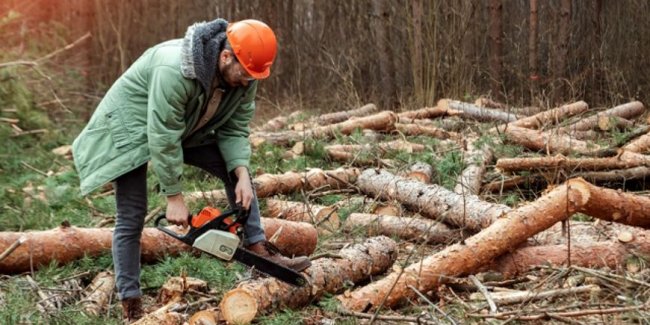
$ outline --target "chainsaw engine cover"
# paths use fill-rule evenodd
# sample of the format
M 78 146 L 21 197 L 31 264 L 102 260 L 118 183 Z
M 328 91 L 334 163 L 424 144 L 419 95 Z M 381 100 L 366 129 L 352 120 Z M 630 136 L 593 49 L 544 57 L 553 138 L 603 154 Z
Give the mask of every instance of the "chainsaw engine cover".
M 211 229 L 197 238 L 194 243 L 193 247 L 225 260 L 231 260 L 240 243 L 240 238 L 236 235 L 229 232 Z

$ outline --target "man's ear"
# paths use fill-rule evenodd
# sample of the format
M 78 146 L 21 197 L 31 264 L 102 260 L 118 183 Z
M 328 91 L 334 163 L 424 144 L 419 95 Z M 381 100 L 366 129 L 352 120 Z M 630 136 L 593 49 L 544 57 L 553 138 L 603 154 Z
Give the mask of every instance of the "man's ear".
M 227 49 L 223 49 L 220 55 L 220 61 L 225 64 L 229 63 L 232 59 L 233 53 L 229 50 Z

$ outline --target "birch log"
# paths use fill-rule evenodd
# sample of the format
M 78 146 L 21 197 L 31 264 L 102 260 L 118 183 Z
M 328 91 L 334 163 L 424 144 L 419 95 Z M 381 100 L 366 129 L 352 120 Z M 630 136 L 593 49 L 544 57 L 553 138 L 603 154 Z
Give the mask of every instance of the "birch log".
M 388 237 L 381 236 L 368 239 L 364 242 L 341 250 L 338 254 L 341 258 L 336 259 L 328 258 L 321 258 L 313 261 L 311 267 L 303 272 L 308 280 L 308 285 L 301 287 L 294 287 L 272 278 L 245 281 L 239 284 L 237 288 L 226 293 L 220 305 L 222 314 L 229 323 L 249 323 L 258 315 L 271 311 L 276 308 L 297 308 L 318 300 L 326 293 L 337 293 L 344 289 L 347 283 L 357 283 L 365 280 L 372 276 L 384 273 L 393 263 L 397 256 L 397 244 Z
M 267 217 L 274 218 L 279 218 L 294 221 L 306 222 L 314 225 L 320 234 L 330 234 L 339 229 L 340 225 L 339 217 L 335 207 L 331 207 L 316 205 L 307 205 L 301 202 L 295 202 L 272 199 L 267 199 L 266 206 Z
M 112 243 L 113 228 L 82 228 L 61 226 L 54 229 L 42 231 L 14 232 L 0 232 L 0 252 L 23 236 L 27 237 L 25 243 L 0 262 L 0 274 L 11 274 L 29 271 L 32 264 L 35 269 L 55 261 L 61 265 L 81 258 L 86 255 L 91 256 L 96 256 L 110 252 Z M 310 255 L 315 248 L 317 240 L 317 232 L 311 224 L 281 220 L 262 218 L 262 222 L 267 238 L 271 238 L 281 229 L 282 233 L 278 234 L 276 244 L 283 255 Z M 141 239 L 141 258 L 143 262 L 153 262 L 167 255 L 177 256 L 182 252 L 190 252 L 192 248 L 155 228 L 144 228 Z M 297 239 L 298 234 L 303 234 L 305 238 Z M 173 231 L 181 231 L 178 227 Z
M 397 216 L 359 213 L 352 213 L 347 218 L 343 228 L 349 231 L 361 230 L 371 236 L 377 235 L 396 236 L 402 239 L 417 242 L 424 242 L 432 244 L 442 243 L 447 244 L 460 240 L 461 238 L 460 230 L 450 228 L 445 224 L 429 219 L 401 217 Z
M 437 185 L 429 185 L 392 174 L 384 170 L 377 171 L 373 169 L 367 169 L 360 174 L 357 184 L 364 193 L 386 200 L 396 200 L 401 202 L 411 209 L 417 211 L 430 218 L 437 219 L 451 223 L 460 227 L 466 227 L 472 230 L 479 230 L 486 227 L 511 209 L 504 205 L 490 203 L 483 201 L 476 195 L 459 195 Z
M 447 99 L 442 99 L 437 103 L 437 107 L 448 110 L 454 110 L 463 112 L 463 117 L 469 117 L 481 121 L 492 121 L 513 122 L 519 119 L 517 115 L 501 111 L 479 107 L 473 104 Z
M 415 293 L 408 289 L 409 285 L 416 287 L 420 292 L 426 292 L 435 288 L 447 277 L 461 276 L 474 272 L 484 265 L 488 264 L 495 258 L 521 244 L 532 236 L 577 212 L 581 212 L 609 221 L 615 219 L 628 225 L 647 226 L 650 219 L 650 198 L 643 197 L 608 189 L 598 188 L 577 177 L 553 189 L 537 200 L 513 210 L 497 220 L 489 227 L 459 244 L 449 246 L 444 250 L 409 266 L 402 273 L 395 272 L 380 280 L 352 292 L 348 295 L 338 296 L 345 307 L 351 310 L 364 310 L 377 308 L 383 300 L 385 307 L 392 307 L 406 299 L 415 297 Z M 647 241 L 639 241 L 639 245 L 644 245 Z

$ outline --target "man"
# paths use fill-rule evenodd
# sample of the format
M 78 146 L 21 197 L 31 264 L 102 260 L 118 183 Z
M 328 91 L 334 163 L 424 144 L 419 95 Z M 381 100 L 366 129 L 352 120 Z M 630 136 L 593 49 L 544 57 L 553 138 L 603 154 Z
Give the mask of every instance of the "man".
M 245 228 L 245 244 L 249 250 L 298 271 L 311 265 L 306 257 L 290 259 L 275 253 L 266 241 L 260 222 L 260 213 L 248 170 L 251 151 L 248 139 L 250 122 L 255 110 L 255 97 L 258 80 L 267 78 L 277 50 L 275 34 L 267 25 L 257 20 L 246 20 L 230 24 L 221 18 L 210 22 L 198 23 L 188 28 L 185 39 L 167 41 L 149 49 L 115 82 L 102 100 L 85 128 L 73 143 L 74 160 L 81 182 L 81 193 L 85 195 L 108 182 L 114 181 L 117 213 L 112 249 L 118 295 L 121 300 L 127 322 L 141 317 L 140 264 L 140 239 L 147 208 L 147 162 L 151 161 L 153 170 L 158 179 L 161 193 L 167 198 L 166 217 L 170 223 L 187 226 L 189 212 L 182 195 L 181 178 L 183 162 L 199 167 L 218 177 L 224 182 L 231 206 L 238 204 L 251 212 Z

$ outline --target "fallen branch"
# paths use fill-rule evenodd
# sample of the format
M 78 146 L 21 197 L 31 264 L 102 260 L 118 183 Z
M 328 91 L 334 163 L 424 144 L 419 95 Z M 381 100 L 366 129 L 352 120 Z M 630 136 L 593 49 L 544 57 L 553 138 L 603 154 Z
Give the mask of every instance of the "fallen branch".
M 520 310 L 495 314 L 466 314 L 471 317 L 484 318 L 509 319 L 529 321 L 546 319 L 552 316 L 569 317 L 579 317 L 593 315 L 601 315 L 621 313 L 632 311 L 647 310 L 650 308 L 650 304 L 646 304 L 639 306 L 623 307 L 603 309 L 584 310 L 564 312 L 560 311 L 549 311 L 542 313 L 538 313 L 533 315 L 521 316 L 522 311 Z

